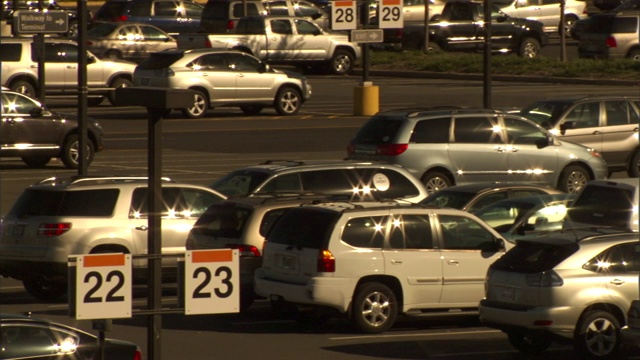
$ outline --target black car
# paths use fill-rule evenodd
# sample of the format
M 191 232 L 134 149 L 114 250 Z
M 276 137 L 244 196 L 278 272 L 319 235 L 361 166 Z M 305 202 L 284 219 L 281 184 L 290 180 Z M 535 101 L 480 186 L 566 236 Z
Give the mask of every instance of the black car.
M 200 25 L 200 19 L 204 6 L 196 2 L 187 0 L 107 0 L 103 4 L 97 11 L 95 15 L 95 21 L 133 22 L 149 24 L 157 27 L 168 33 L 197 32 Z
M 86 360 L 98 358 L 101 347 L 96 336 L 79 329 L 42 319 L 36 319 L 29 316 L 10 314 L 0 314 L 0 359 L 54 359 L 69 359 Z M 136 344 L 124 341 L 112 339 L 106 339 L 104 345 L 104 360 L 142 360 L 141 350 Z
M 21 93 L 2 89 L 1 94 L 1 112 L 2 120 L 0 124 L 0 157 L 20 157 L 28 165 L 32 167 L 43 167 L 53 158 L 60 158 L 66 168 L 78 168 L 79 153 L 78 118 L 74 115 L 57 113 L 47 108 L 44 104 Z M 91 119 L 87 119 L 88 139 L 85 155 L 89 163 L 93 160 L 95 152 L 103 151 L 103 130 L 99 123 Z
M 78 12 L 74 9 L 63 7 L 57 4 L 55 0 L 43 0 L 43 8 L 47 10 L 62 11 L 66 12 L 68 16 L 68 31 L 64 35 L 70 37 L 75 37 L 78 33 Z M 17 9 L 15 9 L 13 1 L 9 0 L 2 1 L 3 9 L 2 19 L 7 21 L 7 23 L 13 23 L 13 14 L 15 10 L 39 10 L 39 0 L 19 0 L 17 3 Z M 89 12 L 86 18 L 88 22 L 89 29 L 93 23 L 93 15 Z

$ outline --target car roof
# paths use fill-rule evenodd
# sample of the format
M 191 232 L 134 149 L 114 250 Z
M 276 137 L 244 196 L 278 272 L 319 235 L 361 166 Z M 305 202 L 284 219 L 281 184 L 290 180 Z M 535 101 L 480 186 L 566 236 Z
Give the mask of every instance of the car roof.
M 262 163 L 234 170 L 235 171 L 255 171 L 269 173 L 278 173 L 306 171 L 329 169 L 369 168 L 380 168 L 405 169 L 398 165 L 381 162 L 366 162 L 354 160 L 328 161 L 307 161 L 285 160 L 269 160 Z
M 437 107 L 415 108 L 405 108 L 393 109 L 379 112 L 373 116 L 377 117 L 411 118 L 444 114 L 450 115 L 455 114 L 473 114 L 480 113 L 487 114 L 502 113 L 502 111 L 493 109 L 471 108 L 464 108 L 452 106 L 439 106 Z
M 508 183 L 486 182 L 481 182 L 479 183 L 472 183 L 461 185 L 457 185 L 441 189 L 440 191 L 447 192 L 482 193 L 505 189 L 543 189 L 551 193 L 561 193 L 561 191 L 548 186 L 523 183 Z

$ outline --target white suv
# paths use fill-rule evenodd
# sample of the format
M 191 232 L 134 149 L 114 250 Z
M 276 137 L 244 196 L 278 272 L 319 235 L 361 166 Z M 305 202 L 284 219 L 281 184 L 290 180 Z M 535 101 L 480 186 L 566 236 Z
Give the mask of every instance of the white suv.
M 269 298 L 276 309 L 293 304 L 320 311 L 331 309 L 348 316 L 357 329 L 366 333 L 380 333 L 390 328 L 399 314 L 419 316 L 431 316 L 475 314 L 484 293 L 484 275 L 490 264 L 512 246 L 492 229 L 472 214 L 460 210 L 396 204 L 392 202 L 321 202 L 289 209 L 278 219 L 269 232 L 263 254 L 263 266 L 256 270 L 255 287 L 256 294 Z
M 539 21 L 543 23 L 545 32 L 551 32 L 559 34 L 562 28 L 566 36 L 569 36 L 569 32 L 572 25 L 578 20 L 587 18 L 588 14 L 587 9 L 587 2 L 584 0 L 569 0 L 565 1 L 564 27 L 560 20 L 560 6 L 561 0 L 497 0 L 497 4 L 503 12 L 513 17 L 526 18 Z
M 28 293 L 41 300 L 53 300 L 66 294 L 67 284 L 67 265 L 69 255 L 112 252 L 118 252 L 136 255 L 147 253 L 148 223 L 147 200 L 148 195 L 147 178 L 115 177 L 80 177 L 68 179 L 47 179 L 37 184 L 27 187 L 4 218 L 0 240 L 0 275 L 21 280 Z M 184 253 L 187 234 L 199 216 L 212 204 L 226 198 L 217 192 L 201 186 L 175 183 L 166 178 L 162 185 L 163 210 L 162 217 L 162 253 Z M 134 277 L 143 278 L 146 267 L 146 259 L 133 259 Z M 163 267 L 167 269 L 167 277 L 175 276 L 177 258 L 163 258 Z

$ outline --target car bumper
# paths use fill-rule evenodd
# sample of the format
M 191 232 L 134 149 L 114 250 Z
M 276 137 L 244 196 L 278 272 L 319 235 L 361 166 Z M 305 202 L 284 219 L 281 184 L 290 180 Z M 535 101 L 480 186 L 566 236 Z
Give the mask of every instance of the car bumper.
M 43 276 L 50 279 L 60 281 L 67 281 L 68 267 L 67 261 L 63 263 L 55 262 L 27 261 L 23 260 L 14 260 L 0 259 L 0 275 L 2 276 L 14 278 L 20 280 L 36 278 Z
M 622 343 L 626 345 L 631 347 L 640 348 L 640 328 L 631 328 L 626 326 L 621 329 L 620 335 L 621 334 Z

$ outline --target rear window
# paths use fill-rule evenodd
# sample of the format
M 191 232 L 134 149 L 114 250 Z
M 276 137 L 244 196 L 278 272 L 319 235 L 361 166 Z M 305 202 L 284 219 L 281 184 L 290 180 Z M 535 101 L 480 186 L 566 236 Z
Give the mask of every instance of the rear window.
M 53 191 L 34 189 L 26 189 L 16 202 L 8 214 L 19 218 L 23 218 L 35 216 L 62 216 L 85 217 L 106 217 L 111 216 L 119 195 L 119 189 L 114 189 L 71 191 Z M 91 198 L 91 202 L 86 200 Z
M 510 250 L 491 265 L 491 269 L 525 273 L 535 273 L 550 270 L 576 252 L 579 248 L 577 243 L 552 244 L 548 243 L 531 241 L 521 241 L 517 242 L 516 246 Z
M 591 33 L 610 34 L 612 29 L 613 24 L 615 17 L 610 15 L 602 14 L 598 15 L 598 14 L 591 17 L 587 22 L 584 29 L 584 33 Z
M 191 231 L 196 234 L 212 237 L 240 238 L 248 218 L 252 215 L 252 210 L 245 208 L 223 204 L 210 206 L 206 211 L 195 223 Z
M 222 19 L 220 20 L 228 19 L 229 15 L 227 12 L 228 2 L 222 1 L 208 1 L 203 10 L 202 15 L 201 14 L 202 19 Z
M 568 217 L 571 222 L 595 225 L 629 228 L 633 209 L 633 194 L 632 190 L 627 188 L 589 185 L 585 188 L 568 211 Z
M 403 120 L 395 119 L 391 119 L 383 117 L 372 117 L 357 133 L 353 142 L 361 144 L 381 144 L 394 143 L 398 141 L 396 138 L 399 130 L 402 126 L 404 122 Z
M 638 29 L 638 17 L 617 17 L 615 21 L 613 22 L 612 31 L 614 34 L 627 33 L 636 33 Z
M 298 246 L 304 248 L 310 248 L 317 249 L 326 248 L 332 230 L 335 222 L 340 216 L 338 213 L 319 210 L 317 209 L 293 208 L 284 213 L 276 222 L 268 235 L 267 240 L 269 242 L 280 244 Z
M 184 56 L 184 52 L 175 51 L 171 52 L 152 53 L 148 58 L 144 60 L 139 64 L 137 68 L 147 70 L 155 70 L 167 68 L 180 59 Z
M 0 62 L 15 62 L 20 61 L 22 50 L 22 44 L 12 44 L 0 43 Z
M 251 194 L 256 187 L 266 180 L 269 175 L 268 173 L 246 170 L 237 170 L 215 181 L 210 187 L 215 190 L 229 197 L 234 196 L 245 196 Z

